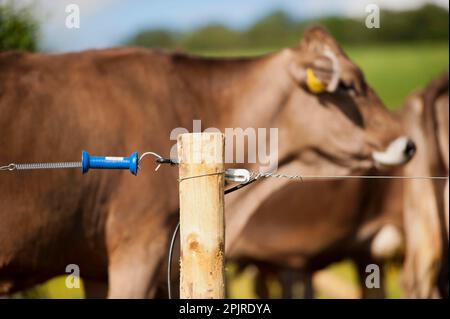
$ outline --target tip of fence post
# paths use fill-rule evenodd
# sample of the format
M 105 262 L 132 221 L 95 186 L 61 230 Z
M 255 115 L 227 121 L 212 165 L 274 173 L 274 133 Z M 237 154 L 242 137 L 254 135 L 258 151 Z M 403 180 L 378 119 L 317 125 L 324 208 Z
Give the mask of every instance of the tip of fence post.
M 220 132 L 196 132 L 192 133 L 188 133 L 180 134 L 177 139 L 178 149 L 178 161 L 180 162 L 192 164 L 213 164 L 223 163 L 224 149 L 224 145 L 225 135 Z M 181 147 L 187 148 L 183 151 L 179 148 Z

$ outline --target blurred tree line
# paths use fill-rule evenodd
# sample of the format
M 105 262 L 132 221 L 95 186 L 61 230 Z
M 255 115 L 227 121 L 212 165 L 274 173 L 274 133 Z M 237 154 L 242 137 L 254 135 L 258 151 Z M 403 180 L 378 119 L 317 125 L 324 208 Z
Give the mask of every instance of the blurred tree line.
M 35 51 L 38 46 L 38 24 L 32 13 L 31 9 L 26 7 L 20 8 L 14 7 L 12 3 L 8 3 L 4 4 L 0 4 L 0 51 L 5 50 L 11 50 L 13 49 L 31 51 Z
M 296 20 L 283 11 L 276 11 L 264 17 L 246 29 L 242 30 L 235 30 L 219 24 L 208 25 L 189 32 L 176 32 L 162 29 L 141 31 L 126 41 L 126 45 L 134 45 L 147 47 L 178 48 L 192 51 L 207 50 L 259 49 L 274 49 L 292 45 L 299 40 L 302 33 L 307 26 L 314 23 L 324 25 L 336 38 L 340 43 L 347 44 L 356 43 L 360 44 L 377 43 L 393 43 L 427 41 L 448 41 L 449 33 L 448 29 L 449 13 L 445 8 L 429 4 L 415 10 L 405 11 L 393 11 L 381 10 L 380 15 L 381 25 L 380 29 L 369 29 L 365 27 L 365 18 L 357 19 L 335 16 L 325 17 L 312 20 Z
M 148 47 L 177 48 L 191 51 L 214 50 L 253 49 L 275 49 L 292 45 L 300 39 L 302 33 L 307 26 L 313 23 L 318 23 L 326 26 L 341 44 L 350 44 L 354 43 L 363 44 L 387 42 L 395 43 L 425 41 L 443 41 L 448 42 L 449 32 L 448 26 L 449 12 L 445 9 L 435 5 L 429 4 L 415 10 L 405 11 L 380 11 L 381 29 L 369 29 L 365 27 L 364 18 L 357 19 L 335 16 L 325 17 L 312 20 L 296 20 L 283 11 L 276 11 L 264 17 L 249 27 L 243 30 L 236 30 L 220 24 L 212 24 L 187 32 L 178 32 L 162 29 L 141 31 L 127 40 L 125 44 Z M 30 7 L 16 8 L 13 1 L 5 4 L 0 4 L 0 50 L 20 49 L 34 52 L 38 47 L 38 34 L 39 26 Z

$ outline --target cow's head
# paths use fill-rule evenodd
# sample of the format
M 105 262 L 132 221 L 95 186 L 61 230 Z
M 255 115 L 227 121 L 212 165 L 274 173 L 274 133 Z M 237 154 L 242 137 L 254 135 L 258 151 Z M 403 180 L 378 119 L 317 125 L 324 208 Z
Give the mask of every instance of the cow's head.
M 381 101 L 365 81 L 362 72 L 346 55 L 330 34 L 321 27 L 315 26 L 306 31 L 303 39 L 297 47 L 285 50 L 287 72 L 293 84 L 293 88 L 280 115 L 280 127 L 288 128 L 280 133 L 280 147 L 284 140 L 289 142 L 280 155 L 280 161 L 295 157 L 302 156 L 302 161 L 323 168 L 327 163 L 340 167 L 350 168 L 354 171 L 379 166 L 392 166 L 406 163 L 415 153 L 415 144 L 404 135 L 400 124 L 393 114 L 387 110 Z

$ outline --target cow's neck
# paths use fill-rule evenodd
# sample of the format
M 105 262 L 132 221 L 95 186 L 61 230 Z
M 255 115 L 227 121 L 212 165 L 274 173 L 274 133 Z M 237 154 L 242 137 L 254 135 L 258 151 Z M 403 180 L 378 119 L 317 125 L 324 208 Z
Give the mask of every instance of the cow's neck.
M 207 59 L 187 57 L 175 58 L 173 62 L 179 82 L 183 85 L 186 95 L 190 96 L 191 103 L 183 106 L 183 118 L 202 119 L 202 129 L 213 126 L 222 129 L 226 127 L 240 127 L 244 128 L 251 127 L 267 127 L 271 125 L 292 90 L 294 84 L 287 71 L 290 55 L 288 49 L 277 53 L 255 58 L 241 59 Z M 190 116 L 186 116 L 186 107 L 190 110 Z

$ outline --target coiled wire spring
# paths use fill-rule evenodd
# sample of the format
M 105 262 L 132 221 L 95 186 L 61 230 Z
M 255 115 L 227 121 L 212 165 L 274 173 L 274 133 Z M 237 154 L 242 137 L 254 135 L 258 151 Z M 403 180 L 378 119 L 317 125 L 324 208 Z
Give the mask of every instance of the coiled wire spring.
M 37 163 L 15 164 L 10 164 L 6 166 L 2 166 L 1 165 L 0 170 L 11 170 L 9 171 L 18 170 L 24 170 L 45 169 L 54 169 L 75 168 L 79 168 L 83 167 L 81 162 L 55 162 L 53 163 Z

